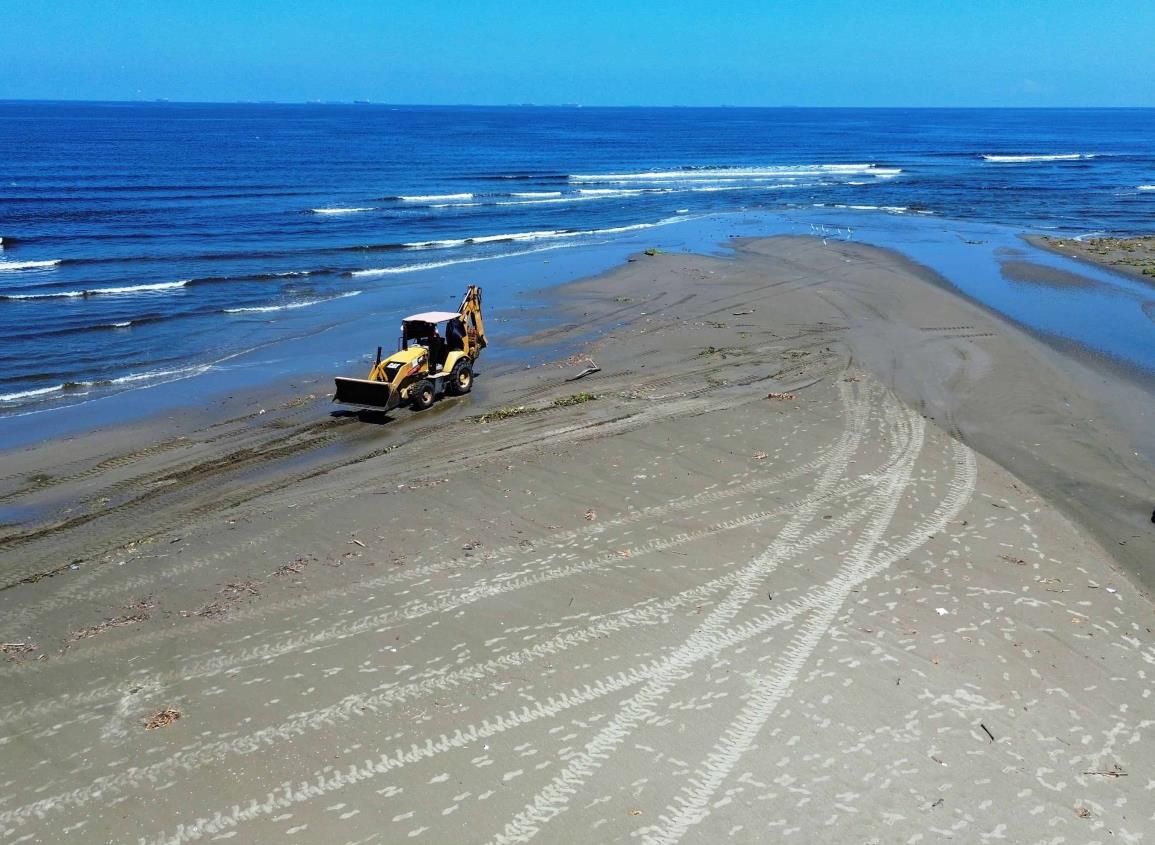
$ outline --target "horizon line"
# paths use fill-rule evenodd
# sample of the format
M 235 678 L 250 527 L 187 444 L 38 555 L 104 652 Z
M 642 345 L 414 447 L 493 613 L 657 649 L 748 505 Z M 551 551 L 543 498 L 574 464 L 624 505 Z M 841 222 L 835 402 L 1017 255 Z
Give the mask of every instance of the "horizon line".
M 94 104 L 178 105 L 227 106 L 241 105 L 288 106 L 361 106 L 399 108 L 549 108 L 584 109 L 730 109 L 861 110 L 1039 110 L 1155 110 L 1155 105 L 1116 106 L 1096 105 L 880 105 L 809 105 L 787 104 L 765 105 L 707 104 L 606 104 L 513 102 L 503 103 L 448 103 L 388 102 L 359 99 L 339 100 L 284 100 L 262 99 L 208 100 L 187 100 L 164 98 L 83 99 L 63 98 L 0 98 L 0 104 Z

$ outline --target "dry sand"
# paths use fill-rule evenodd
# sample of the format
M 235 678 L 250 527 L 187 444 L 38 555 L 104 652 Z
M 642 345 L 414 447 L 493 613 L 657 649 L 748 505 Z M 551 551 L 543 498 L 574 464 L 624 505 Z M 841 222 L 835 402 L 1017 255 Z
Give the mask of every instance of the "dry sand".
M 0 842 L 573 842 L 1066 842 L 1149 841 L 1155 833 L 1152 603 L 1118 565 L 1149 551 L 1150 474 L 1099 406 L 1116 386 L 957 298 L 898 256 L 852 244 L 786 238 L 743 243 L 736 260 L 661 254 L 555 292 L 571 321 L 549 339 L 599 332 L 587 351 L 602 372 L 568 384 L 581 359 L 480 380 L 473 396 L 387 422 L 330 416 L 323 397 L 257 401 L 247 415 L 149 425 L 6 455 L 0 497 L 29 517 L 0 539 L 0 573 L 11 588 L 0 593 L 0 641 L 12 644 L 0 675 Z

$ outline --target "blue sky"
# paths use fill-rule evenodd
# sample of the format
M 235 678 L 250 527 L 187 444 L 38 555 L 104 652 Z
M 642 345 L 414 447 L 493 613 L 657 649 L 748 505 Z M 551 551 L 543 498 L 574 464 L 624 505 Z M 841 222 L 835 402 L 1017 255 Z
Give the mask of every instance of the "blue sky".
M 589 105 L 1038 106 L 1155 106 L 1155 3 L 1151 0 L 1016 0 L 821 0 L 789 2 L 741 0 L 620 0 L 616 2 L 435 0 L 281 0 L 0 0 L 0 99 L 154 99 L 209 101 L 260 99 L 287 101 L 364 99 L 397 103 L 580 103 Z

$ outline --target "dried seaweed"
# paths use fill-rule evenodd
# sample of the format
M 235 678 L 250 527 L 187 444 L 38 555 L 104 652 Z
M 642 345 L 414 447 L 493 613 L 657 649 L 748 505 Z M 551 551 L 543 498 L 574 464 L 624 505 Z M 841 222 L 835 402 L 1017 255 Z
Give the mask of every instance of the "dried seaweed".
M 180 719 L 182 715 L 180 711 L 172 708 L 167 708 L 152 716 L 145 725 L 145 730 L 153 730 L 165 727 Z
M 73 633 L 71 637 L 73 641 L 89 638 L 99 635 L 112 628 L 134 625 L 147 621 L 151 616 L 145 612 L 139 612 L 134 614 L 124 615 L 108 619 L 97 625 L 81 629 Z

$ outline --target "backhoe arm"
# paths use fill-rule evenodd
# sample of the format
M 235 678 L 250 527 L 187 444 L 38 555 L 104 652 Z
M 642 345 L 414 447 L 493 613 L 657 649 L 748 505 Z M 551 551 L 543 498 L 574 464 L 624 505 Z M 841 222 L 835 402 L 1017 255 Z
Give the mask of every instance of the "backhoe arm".
M 462 301 L 460 308 L 461 319 L 472 342 L 476 349 L 474 355 L 487 345 L 484 328 L 481 305 L 481 288 L 475 285 L 470 285 Z

